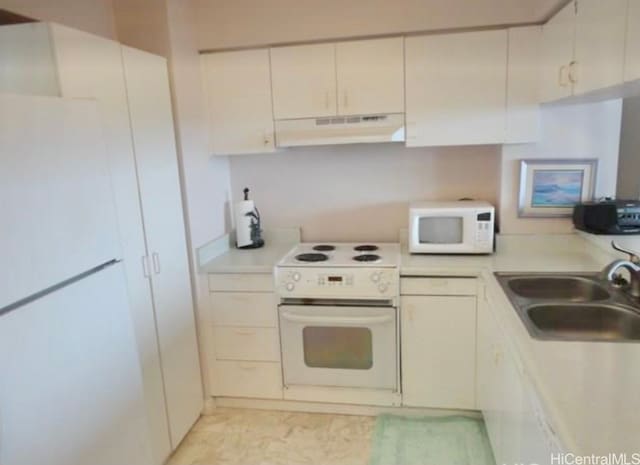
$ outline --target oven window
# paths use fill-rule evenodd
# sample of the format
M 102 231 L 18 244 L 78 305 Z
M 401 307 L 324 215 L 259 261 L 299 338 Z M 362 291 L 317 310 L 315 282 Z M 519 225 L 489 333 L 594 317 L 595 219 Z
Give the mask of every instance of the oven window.
M 419 240 L 421 244 L 461 244 L 463 241 L 463 217 L 423 217 L 419 219 Z
M 347 327 L 321 327 L 312 326 L 303 328 L 303 336 L 304 358 L 306 366 L 313 368 L 347 369 L 354 370 L 367 370 L 372 368 L 373 362 L 372 334 L 369 328 Z

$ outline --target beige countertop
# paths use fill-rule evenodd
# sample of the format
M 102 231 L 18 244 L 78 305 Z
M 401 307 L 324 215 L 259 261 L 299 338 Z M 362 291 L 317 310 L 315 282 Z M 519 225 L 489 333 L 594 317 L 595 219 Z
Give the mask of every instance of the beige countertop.
M 565 235 L 502 235 L 497 237 L 497 251 L 492 255 L 477 256 L 421 255 L 409 255 L 406 245 L 402 246 L 401 275 L 409 275 L 478 276 L 484 271 L 509 272 L 525 271 L 529 272 L 594 271 L 599 270 L 612 258 L 577 234 Z
M 516 235 L 498 236 L 497 249 L 496 254 L 483 256 L 423 255 L 409 255 L 406 245 L 402 245 L 401 268 L 401 275 L 479 276 L 484 270 L 501 271 L 592 271 L 602 267 L 608 257 L 603 258 L 602 251 L 579 235 L 571 234 L 567 235 Z M 263 248 L 243 250 L 228 247 L 215 257 L 201 262 L 200 273 L 271 273 L 277 262 L 297 244 L 294 240 L 280 240 L 268 241 Z
M 206 262 L 200 266 L 200 273 L 272 273 L 275 265 L 280 259 L 296 245 L 295 243 L 268 243 L 260 249 L 230 249 L 219 256 Z

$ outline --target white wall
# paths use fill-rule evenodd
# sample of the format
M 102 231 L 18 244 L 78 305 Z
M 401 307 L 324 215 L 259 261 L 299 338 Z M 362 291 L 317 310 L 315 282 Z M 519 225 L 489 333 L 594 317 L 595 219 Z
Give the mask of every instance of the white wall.
M 540 21 L 566 0 L 325 0 L 319 1 L 299 0 L 194 0 L 198 11 L 197 25 L 200 50 L 256 45 L 386 34 L 406 32 L 502 25 Z
M 500 216 L 501 232 L 510 234 L 525 233 L 567 233 L 572 231 L 572 219 L 547 219 L 517 218 L 520 160 L 531 158 L 595 158 L 599 160 L 596 197 L 615 196 L 616 187 L 622 105 L 621 99 L 606 102 L 575 105 L 555 105 L 543 107 L 541 138 L 540 143 L 534 144 L 504 146 L 502 153 L 502 174 L 500 200 Z
M 624 99 L 623 108 L 620 155 L 617 194 L 618 198 L 631 199 L 640 199 L 640 96 Z
M 472 197 L 496 202 L 498 194 L 500 152 L 497 146 L 426 149 L 408 149 L 399 144 L 376 144 L 292 149 L 275 154 L 231 157 L 231 181 L 235 199 L 239 198 L 245 185 L 251 189 L 253 198 L 261 212 L 265 228 L 302 226 L 303 241 L 397 241 L 399 230 L 408 226 L 408 201 L 426 199 L 455 199 L 463 197 Z
M 116 37 L 112 0 L 0 0 L 0 8 L 8 10 L 21 15 L 44 21 L 50 21 L 60 23 L 78 29 L 98 35 L 110 38 Z

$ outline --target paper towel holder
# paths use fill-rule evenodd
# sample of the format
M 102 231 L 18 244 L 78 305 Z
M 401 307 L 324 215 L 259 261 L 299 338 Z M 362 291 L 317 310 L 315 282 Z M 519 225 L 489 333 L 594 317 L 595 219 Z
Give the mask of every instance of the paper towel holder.
M 245 187 L 243 191 L 244 197 L 243 201 L 236 203 L 235 208 L 236 238 L 236 247 L 240 249 L 254 249 L 264 246 L 264 240 L 262 239 L 261 218 L 259 211 L 252 200 L 249 200 L 249 188 Z

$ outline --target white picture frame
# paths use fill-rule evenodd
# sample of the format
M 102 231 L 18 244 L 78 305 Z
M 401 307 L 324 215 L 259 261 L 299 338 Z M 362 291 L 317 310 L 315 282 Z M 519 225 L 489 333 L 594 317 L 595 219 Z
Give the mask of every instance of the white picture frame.
M 520 184 L 518 208 L 518 215 L 522 218 L 550 218 L 571 217 L 575 204 L 593 200 L 596 188 L 598 159 L 529 159 L 520 161 Z

